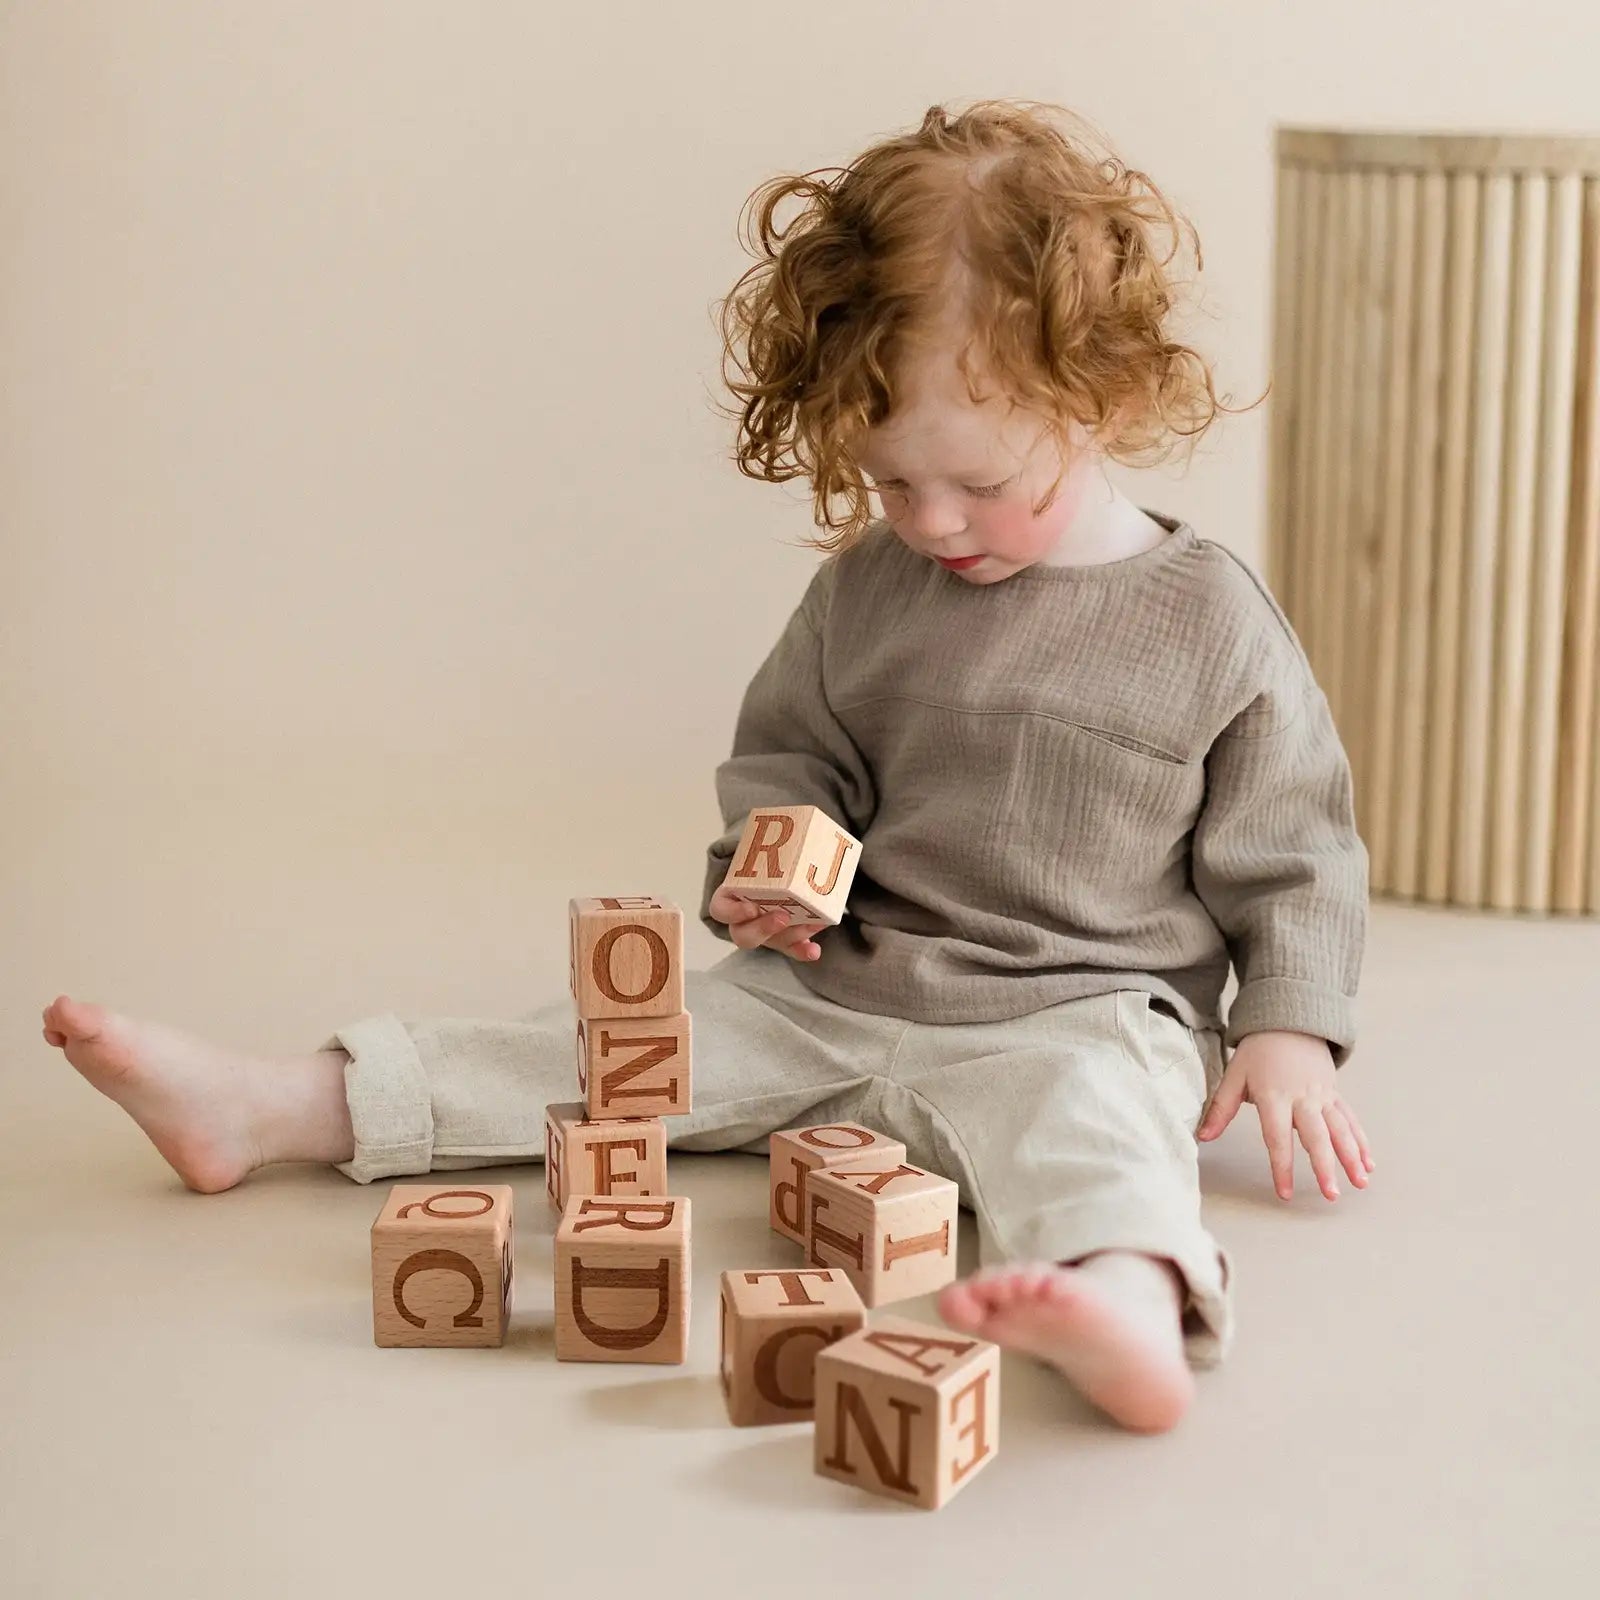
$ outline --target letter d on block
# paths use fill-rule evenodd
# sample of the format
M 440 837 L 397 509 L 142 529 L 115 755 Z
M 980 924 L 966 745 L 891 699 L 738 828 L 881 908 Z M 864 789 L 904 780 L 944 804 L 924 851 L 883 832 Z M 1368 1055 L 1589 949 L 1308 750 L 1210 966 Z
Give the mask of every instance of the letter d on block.
M 576 1196 L 568 1201 L 555 1237 L 555 1341 L 557 1359 L 678 1364 L 686 1360 L 690 1305 L 690 1202 L 684 1197 L 618 1201 Z

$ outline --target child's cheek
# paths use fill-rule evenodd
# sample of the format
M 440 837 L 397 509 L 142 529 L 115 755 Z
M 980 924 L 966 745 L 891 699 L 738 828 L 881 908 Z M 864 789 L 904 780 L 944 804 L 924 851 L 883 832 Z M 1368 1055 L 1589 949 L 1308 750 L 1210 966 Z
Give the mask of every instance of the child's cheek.
M 1045 536 L 1041 521 L 1033 515 L 1030 507 L 1024 504 L 997 507 L 986 512 L 984 524 L 984 544 L 990 552 L 1003 558 L 1028 559 Z

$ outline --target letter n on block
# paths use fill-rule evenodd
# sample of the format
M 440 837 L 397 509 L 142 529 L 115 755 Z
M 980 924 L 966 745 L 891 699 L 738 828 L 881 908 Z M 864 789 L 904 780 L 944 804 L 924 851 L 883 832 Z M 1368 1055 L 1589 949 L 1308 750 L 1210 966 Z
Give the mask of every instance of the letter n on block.
M 678 1364 L 686 1360 L 690 1306 L 690 1201 L 683 1197 L 616 1200 L 576 1195 L 568 1202 L 555 1236 L 555 1347 L 557 1359 L 577 1361 Z
M 860 842 L 815 806 L 755 808 L 750 814 L 722 884 L 727 890 L 768 909 L 787 908 L 794 919 L 837 925 L 842 919 L 850 886 L 861 854 Z
M 511 1307 L 513 1244 L 513 1190 L 505 1184 L 447 1187 L 437 1184 L 396 1184 L 391 1190 L 371 1229 L 375 1344 L 382 1347 L 421 1346 L 499 1346 L 504 1343 Z
M 569 984 L 580 1019 L 674 1017 L 685 1011 L 683 914 L 680 908 L 651 895 L 574 898 L 569 903 Z
M 928 1509 L 938 1509 L 997 1453 L 999 1441 L 1000 1349 L 992 1342 L 953 1335 L 901 1317 L 881 1317 L 863 1330 L 827 1347 L 817 1356 L 814 1464 L 818 1474 Z
M 596 1121 L 616 1118 L 684 1115 L 692 1110 L 691 1077 L 692 1022 L 686 1010 L 674 1016 L 658 1018 L 579 1020 L 577 1031 L 578 1087 L 589 1118 Z

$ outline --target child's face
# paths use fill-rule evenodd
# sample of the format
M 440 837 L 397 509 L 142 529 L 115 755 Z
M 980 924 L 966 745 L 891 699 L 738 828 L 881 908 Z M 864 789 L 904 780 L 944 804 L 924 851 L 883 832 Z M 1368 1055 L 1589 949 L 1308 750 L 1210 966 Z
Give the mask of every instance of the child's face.
M 1032 507 L 1050 487 L 1061 465 L 1060 451 L 1042 423 L 989 394 L 979 407 L 970 402 L 952 356 L 943 354 L 910 365 L 905 400 L 891 421 L 871 431 L 856 458 L 882 502 L 884 515 L 906 546 L 932 560 L 979 556 L 974 565 L 951 569 L 972 585 L 996 583 L 1049 555 L 1073 521 L 1090 487 L 1100 474 L 1100 459 L 1084 430 L 1074 423 L 1072 433 L 1079 447 L 1052 502 L 1036 517 Z

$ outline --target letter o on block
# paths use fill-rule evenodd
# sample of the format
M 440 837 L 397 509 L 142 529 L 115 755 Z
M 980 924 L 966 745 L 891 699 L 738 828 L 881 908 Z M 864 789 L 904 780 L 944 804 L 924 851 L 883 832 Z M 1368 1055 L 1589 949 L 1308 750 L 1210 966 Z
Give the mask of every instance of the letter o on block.
M 938 1509 L 993 1458 L 999 1447 L 1000 1349 L 989 1341 L 947 1334 L 929 1325 L 895 1317 L 880 1317 L 866 1328 L 822 1350 L 816 1363 L 814 1467 L 818 1474 L 927 1509 Z
M 667 1364 L 680 1364 L 686 1359 L 690 1308 L 690 1201 L 684 1197 L 610 1199 L 576 1195 L 568 1201 L 555 1237 L 555 1351 L 559 1360 Z
M 684 1011 L 683 915 L 680 908 L 651 896 L 582 897 L 569 901 L 569 982 L 578 1016 L 586 1020 L 618 1018 L 675 1017 Z

